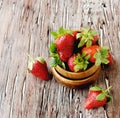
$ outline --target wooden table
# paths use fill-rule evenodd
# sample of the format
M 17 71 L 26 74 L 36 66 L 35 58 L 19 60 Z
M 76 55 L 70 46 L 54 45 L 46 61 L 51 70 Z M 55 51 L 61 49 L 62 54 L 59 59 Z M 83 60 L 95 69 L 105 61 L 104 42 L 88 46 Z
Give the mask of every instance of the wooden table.
M 120 6 L 120 0 L 55 0 L 0 0 L 0 118 L 120 118 L 120 59 Z M 84 26 L 88 26 L 94 28 L 99 34 L 101 41 L 101 45 L 105 45 L 109 46 L 115 61 L 115 64 L 107 69 L 103 69 L 98 80 L 95 82 L 105 89 L 109 85 L 113 86 L 110 93 L 113 97 L 113 101 L 105 106 L 97 109 L 89 110 L 85 110 L 83 107 L 84 102 L 88 94 L 88 90 L 91 85 L 86 87 L 87 88 L 77 90 L 64 87 L 55 81 L 54 77 L 50 80 L 46 82 L 36 78 L 27 72 L 27 67 L 29 60 L 26 54 L 28 53 L 32 55 L 33 57 L 40 56 L 44 57 L 47 61 L 49 69 L 51 72 L 49 65 L 49 51 L 48 47 L 53 40 L 50 32 L 57 30 L 61 26 L 68 29 L 70 28 L 75 30 L 80 28 Z

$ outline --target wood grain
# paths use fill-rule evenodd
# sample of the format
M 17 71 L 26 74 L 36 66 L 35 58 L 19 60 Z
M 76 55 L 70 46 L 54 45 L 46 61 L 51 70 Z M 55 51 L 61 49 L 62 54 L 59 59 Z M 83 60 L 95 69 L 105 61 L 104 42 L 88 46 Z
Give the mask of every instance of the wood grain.
M 120 47 L 120 0 L 75 0 L 77 1 L 71 0 L 0 0 L 0 118 L 80 118 L 119 118 L 120 114 L 120 94 L 119 90 L 120 80 L 119 82 L 120 74 L 119 76 L 120 68 L 120 60 L 119 62 L 120 55 L 119 51 Z M 84 110 L 83 105 L 88 93 L 89 86 L 85 87 L 87 88 L 77 90 L 64 87 L 56 82 L 53 77 L 50 81 L 46 82 L 34 77 L 26 71 L 29 60 L 26 54 L 28 53 L 32 55 L 33 57 L 40 56 L 44 57 L 47 61 L 49 69 L 51 72 L 49 65 L 49 52 L 48 48 L 53 39 L 53 38 L 49 32 L 57 30 L 61 26 L 66 28 L 70 28 L 74 30 L 79 30 L 83 26 L 89 26 L 95 29 L 100 34 L 101 45 L 105 45 L 109 46 L 115 61 L 115 64 L 109 68 L 104 68 L 104 66 L 99 79 L 96 83 L 105 88 L 109 85 L 113 86 L 110 93 L 113 97 L 113 101 L 105 106 L 98 109 L 88 110 Z

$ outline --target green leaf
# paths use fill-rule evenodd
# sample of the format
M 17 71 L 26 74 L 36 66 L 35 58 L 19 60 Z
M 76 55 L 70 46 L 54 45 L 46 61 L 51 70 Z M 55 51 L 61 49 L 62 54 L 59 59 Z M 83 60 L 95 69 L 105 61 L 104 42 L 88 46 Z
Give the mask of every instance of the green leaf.
M 83 27 L 82 30 L 84 33 L 88 33 L 90 29 L 91 28 L 85 27 Z
M 64 27 L 60 27 L 58 31 L 59 35 L 62 35 L 66 33 L 64 29 L 62 28 Z
M 102 49 L 107 50 L 109 50 L 109 47 L 107 46 L 103 46 Z
M 78 46 L 78 48 L 82 47 L 84 44 L 85 46 L 86 40 L 85 38 L 82 38 L 79 43 Z
M 87 62 L 85 65 L 84 63 L 83 70 L 86 70 L 88 66 Z
M 109 91 L 112 86 L 109 87 L 105 90 L 104 90 L 100 87 L 97 85 L 96 85 L 92 87 L 91 86 L 90 91 L 101 91 L 101 92 L 96 98 L 96 100 L 103 100 L 106 96 L 107 98 L 107 102 L 110 102 L 112 100 L 112 96 L 111 96 L 108 94 L 107 93 L 108 89 Z
M 66 69 L 65 63 L 64 62 L 60 62 L 59 66 L 60 64 L 62 68 L 65 69 Z
M 97 58 L 95 62 L 96 67 L 97 66 L 101 65 L 101 61 L 100 58 Z
M 52 36 L 53 34 L 54 39 L 56 39 L 60 36 L 62 36 L 66 34 L 70 34 L 73 35 L 73 31 L 72 30 L 68 30 L 62 27 L 60 27 L 57 32 L 51 32 Z
M 90 57 L 90 55 L 85 56 L 85 60 L 89 60 Z M 84 52 L 83 52 L 84 53 Z M 86 55 L 86 54 L 85 54 Z
M 74 68 L 75 72 L 79 72 L 78 71 L 83 69 L 83 65 L 81 64 L 77 64 L 77 66 L 76 64 Z
M 56 39 L 58 38 L 58 33 L 56 32 L 51 32 L 51 33 L 55 40 Z
M 94 30 L 91 30 L 91 32 L 90 32 L 92 36 L 98 35 L 96 34 L 98 33 Z
M 50 63 L 50 67 L 54 67 L 58 65 L 58 61 L 57 58 L 51 58 Z
M 109 60 L 105 58 L 101 58 L 101 62 L 105 64 L 108 64 L 109 62 Z
M 86 70 L 88 66 L 89 62 L 90 61 L 88 61 L 90 56 L 88 55 L 87 57 L 85 53 L 82 53 L 82 55 L 78 54 L 76 55 L 78 56 L 75 56 L 73 64 L 74 63 L 75 64 L 74 68 L 75 72 L 78 72 L 80 70 Z
M 90 40 L 88 40 L 86 44 L 86 47 L 90 47 L 92 45 L 92 41 Z
M 94 53 L 94 57 L 96 60 L 95 65 L 100 65 L 101 63 L 104 64 L 108 64 L 109 63 L 108 56 L 108 51 L 109 51 L 107 46 L 102 47 L 95 55 Z
M 57 49 L 55 43 L 51 43 L 49 48 L 51 53 L 56 53 L 57 51 Z
M 82 34 L 81 33 L 77 33 L 76 38 L 78 39 L 82 37 Z
M 96 98 L 96 100 L 97 100 L 101 101 L 105 99 L 106 95 L 104 93 L 100 93 Z
M 28 71 L 32 70 L 33 66 L 33 62 L 29 62 L 28 67 Z
M 44 58 L 40 57 L 38 57 L 34 59 L 37 60 L 41 63 L 44 64 L 45 61 Z
M 81 47 L 86 44 L 87 48 L 88 47 L 92 45 L 92 40 L 94 40 L 94 36 L 98 35 L 97 34 L 96 31 L 93 30 L 89 28 L 85 27 L 83 27 L 81 33 L 78 33 L 77 35 L 77 39 L 80 38 L 81 38 L 82 43 L 81 41 L 79 45 L 78 43 L 78 47 Z M 83 41 L 82 42 L 82 40 L 83 40 Z
M 68 34 L 72 34 L 70 35 L 74 36 L 73 33 L 73 31 L 71 30 L 66 30 L 67 35 Z
M 95 91 L 101 91 L 102 89 L 102 88 L 96 85 L 96 86 L 90 88 L 90 90 Z

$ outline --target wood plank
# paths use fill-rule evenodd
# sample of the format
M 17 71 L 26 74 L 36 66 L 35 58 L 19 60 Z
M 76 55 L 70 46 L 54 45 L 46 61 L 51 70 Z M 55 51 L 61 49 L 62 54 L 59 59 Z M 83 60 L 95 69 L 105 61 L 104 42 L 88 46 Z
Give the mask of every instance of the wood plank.
M 32 0 L 0 0 L 0 25 L 0 73 L 0 117 L 5 118 L 77 118 L 81 116 L 83 118 L 119 118 L 120 114 L 120 101 L 119 103 L 120 98 L 119 87 L 120 83 L 119 78 L 120 66 L 120 60 L 119 62 L 120 55 L 119 51 L 120 45 L 120 4 L 119 0 L 111 1 L 113 0 L 98 0 L 100 1 L 86 0 Z M 88 93 L 89 85 L 84 89 L 75 90 L 64 87 L 56 82 L 53 78 L 47 82 L 46 82 L 34 77 L 26 71 L 29 60 L 26 54 L 29 53 L 35 57 L 40 56 L 44 57 L 47 61 L 49 71 L 51 71 L 49 65 L 49 46 L 53 39 L 53 38 L 49 32 L 57 30 L 60 26 L 67 28 L 75 29 L 79 29 L 83 26 L 89 26 L 97 30 L 101 38 L 101 45 L 108 45 L 113 55 L 115 62 L 115 64 L 109 68 L 103 69 L 100 76 L 98 81 L 96 83 L 100 85 L 105 88 L 107 87 L 107 83 L 113 87 L 110 93 L 113 97 L 113 101 L 104 107 L 101 107 L 97 109 L 89 110 L 84 110 L 83 105 Z

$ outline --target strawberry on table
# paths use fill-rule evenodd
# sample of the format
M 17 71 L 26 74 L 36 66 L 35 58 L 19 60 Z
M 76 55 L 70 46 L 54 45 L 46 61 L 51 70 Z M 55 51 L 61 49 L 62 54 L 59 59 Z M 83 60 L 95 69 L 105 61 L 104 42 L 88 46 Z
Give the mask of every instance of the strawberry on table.
M 68 66 L 71 71 L 75 72 L 79 72 L 87 69 L 89 62 L 88 63 L 89 55 L 87 57 L 83 52 L 82 55 L 78 53 L 79 54 L 72 55 L 68 60 Z
M 60 57 L 61 61 L 66 62 L 67 62 L 68 59 L 73 53 L 74 46 L 76 38 L 74 36 L 73 31 L 64 29 L 63 28 L 59 28 L 58 32 L 52 32 L 52 36 L 53 35 L 55 39 L 55 43 L 57 50 L 58 53 Z
M 104 90 L 100 87 L 99 86 L 95 86 L 90 88 L 90 93 L 89 91 L 88 97 L 85 102 L 84 107 L 84 108 L 88 109 L 97 108 L 103 106 L 108 102 L 111 101 L 112 97 L 111 96 L 107 94 L 107 92 L 111 87 L 111 85 L 108 89 Z
M 85 44 L 87 48 L 88 47 L 92 45 L 95 45 L 97 42 L 99 38 L 96 31 L 90 28 L 84 28 L 86 27 L 82 28 L 81 32 L 77 34 L 77 39 L 80 39 L 80 41 L 78 45 L 78 49 L 79 47 L 83 47 Z
M 49 80 L 49 74 L 46 62 L 42 57 L 38 57 L 34 59 L 29 55 L 28 55 L 31 60 L 31 61 L 28 66 L 28 71 L 34 75 L 35 76 L 43 80 L 47 80 L 45 81 Z

